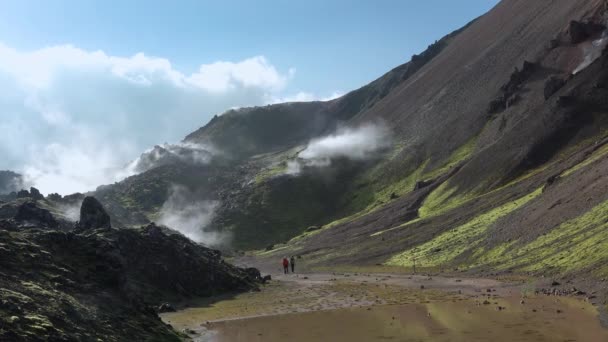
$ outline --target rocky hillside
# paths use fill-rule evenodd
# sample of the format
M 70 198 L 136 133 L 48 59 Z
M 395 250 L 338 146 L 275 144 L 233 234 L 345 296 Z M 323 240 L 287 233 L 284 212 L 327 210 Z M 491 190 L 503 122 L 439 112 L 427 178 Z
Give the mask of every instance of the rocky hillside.
M 150 219 L 164 200 L 171 184 L 182 183 L 184 170 L 215 173 L 217 177 L 187 177 L 189 186 L 203 186 L 205 195 L 219 203 L 210 226 L 216 230 L 233 232 L 233 247 L 244 249 L 269 249 L 262 254 L 275 258 L 284 253 L 300 254 L 310 267 L 349 265 L 412 267 L 415 260 L 421 268 L 489 273 L 504 272 L 597 279 L 608 279 L 608 236 L 606 230 L 608 131 L 608 31 L 608 3 L 598 0 L 572 1 L 545 1 L 503 0 L 491 11 L 370 84 L 333 101 L 285 104 L 228 111 L 185 138 L 187 143 L 216 145 L 223 162 L 193 167 L 178 163 L 154 169 L 102 190 L 102 200 L 118 207 L 144 208 L 145 199 L 136 199 L 152 189 L 158 197 L 154 206 L 145 207 L 142 215 Z M 322 136 L 334 142 L 341 126 L 360 127 L 371 124 L 387 127 L 391 133 L 384 138 L 390 144 L 361 159 L 342 155 L 332 156 L 292 172 L 292 166 L 302 161 Z
M 514 272 L 537 275 L 571 277 L 600 280 L 608 278 L 607 262 L 608 148 L 608 59 L 606 35 L 607 5 L 601 1 L 554 2 L 505 0 L 462 32 L 435 58 L 371 109 L 360 114 L 356 120 L 385 119 L 403 140 L 395 154 L 372 167 L 356 195 L 380 194 L 378 205 L 330 223 L 319 222 L 324 227 L 294 238 L 276 253 L 300 253 L 312 266 L 343 265 L 384 265 L 411 268 L 416 261 L 419 267 L 434 270 L 463 270 L 480 273 Z
M 463 28 L 430 45 L 425 51 L 412 57 L 411 61 L 395 68 L 371 83 L 330 102 L 288 103 L 232 110 L 215 117 L 203 127 L 188 135 L 180 145 L 187 146 L 211 146 L 217 151 L 204 165 L 173 159 L 171 163 L 164 163 L 116 184 L 100 187 L 95 193 L 115 218 L 128 225 L 136 225 L 157 219 L 162 206 L 174 185 L 183 185 L 200 194 L 202 198 L 219 201 L 219 206 L 211 229 L 232 232 L 232 246 L 241 249 L 259 248 L 277 242 L 285 241 L 301 232 L 309 226 L 350 214 L 361 206 L 351 206 L 344 195 L 353 184 L 351 176 L 366 169 L 367 164 L 345 162 L 348 167 L 334 169 L 328 178 L 326 170 L 297 178 L 280 177 L 289 161 L 312 139 L 334 132 L 338 127 L 346 125 L 362 113 L 370 109 L 434 58 L 461 32 Z M 137 164 L 151 159 L 149 153 L 142 155 Z M 336 178 L 345 178 L 336 183 Z
M 111 229 L 109 217 L 95 198 L 87 197 L 82 204 L 80 221 L 68 231 L 57 230 L 58 222 L 49 211 L 39 207 L 35 201 L 29 200 L 19 205 L 13 218 L 0 220 L 0 290 L 1 294 L 0 319 L 0 341 L 91 341 L 95 340 L 114 341 L 180 341 L 179 334 L 161 322 L 156 312 L 162 304 L 186 298 L 214 295 L 234 291 L 255 289 L 259 273 L 255 270 L 244 270 L 225 263 L 219 252 L 202 247 L 179 234 L 168 234 L 166 229 L 152 224 L 136 229 Z

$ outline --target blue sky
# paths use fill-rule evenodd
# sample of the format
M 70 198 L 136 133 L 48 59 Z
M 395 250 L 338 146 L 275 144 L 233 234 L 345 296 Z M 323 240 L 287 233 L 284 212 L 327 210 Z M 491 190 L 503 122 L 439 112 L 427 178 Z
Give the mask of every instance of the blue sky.
M 496 4 L 498 0 L 475 0 L 457 1 L 439 0 L 411 1 L 403 0 L 355 1 L 351 0 L 263 1 L 104 1 L 2 0 L 0 4 L 0 41 L 15 48 L 28 50 L 42 47 L 69 43 L 86 50 L 102 50 L 110 55 L 129 56 L 139 52 L 168 59 L 181 71 L 187 73 L 194 71 L 200 64 L 223 60 L 238 61 L 252 56 L 263 55 L 279 70 L 297 68 L 297 76 L 286 89 L 292 91 L 306 91 L 321 95 L 328 95 L 334 91 L 348 91 L 363 85 L 395 66 L 407 61 L 412 54 L 421 51 L 429 44 L 485 12 Z
M 155 144 L 178 142 L 186 135 L 204 124 L 213 116 L 230 108 L 299 100 L 328 99 L 364 85 L 423 50 L 431 43 L 492 8 L 498 0 L 354 1 L 337 0 L 279 1 L 114 1 L 0 0 L 0 133 L 0 169 L 10 169 L 21 173 L 44 192 L 68 193 L 91 190 L 124 177 L 124 165 Z

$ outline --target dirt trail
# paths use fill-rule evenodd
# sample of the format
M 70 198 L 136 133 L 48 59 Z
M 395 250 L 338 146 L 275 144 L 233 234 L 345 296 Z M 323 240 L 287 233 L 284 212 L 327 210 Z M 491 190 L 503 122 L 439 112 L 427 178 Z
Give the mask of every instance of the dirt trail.
M 432 289 L 444 291 L 459 291 L 462 293 L 473 294 L 483 290 L 491 289 L 496 292 L 502 295 L 516 291 L 520 285 L 502 282 L 493 279 L 481 278 L 462 278 L 424 275 L 412 275 L 384 273 L 332 272 L 330 273 L 312 273 L 279 275 L 275 275 L 274 279 L 285 282 L 294 282 L 303 285 L 322 285 L 334 282 L 347 282 L 359 284 L 378 284 L 394 286 L 398 286 L 410 289 L 420 289 L 422 285 L 426 289 Z

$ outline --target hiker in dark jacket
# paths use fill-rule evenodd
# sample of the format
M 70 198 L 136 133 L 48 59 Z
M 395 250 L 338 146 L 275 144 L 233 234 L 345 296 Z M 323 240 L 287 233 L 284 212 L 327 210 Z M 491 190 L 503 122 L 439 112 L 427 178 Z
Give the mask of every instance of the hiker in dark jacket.
M 292 273 L 295 273 L 295 260 L 294 256 L 291 256 L 290 261 L 291 269 Z

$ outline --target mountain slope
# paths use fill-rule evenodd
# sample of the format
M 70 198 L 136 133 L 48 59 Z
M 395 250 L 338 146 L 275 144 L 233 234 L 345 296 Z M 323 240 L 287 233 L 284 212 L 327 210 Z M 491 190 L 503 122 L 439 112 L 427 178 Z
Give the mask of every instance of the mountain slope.
M 395 68 L 371 83 L 334 100 L 326 102 L 290 103 L 232 110 L 214 118 L 208 123 L 185 138 L 183 143 L 211 146 L 219 151 L 207 165 L 191 165 L 181 162 L 157 167 L 115 184 L 101 187 L 95 192 L 116 220 L 129 224 L 139 225 L 151 220 L 157 220 L 159 211 L 169 196 L 173 185 L 183 185 L 196 191 L 208 199 L 220 200 L 220 205 L 212 225 L 213 229 L 232 232 L 233 244 L 236 248 L 258 248 L 274 243 L 288 240 L 311 225 L 329 221 L 356 211 L 361 206 L 351 206 L 345 193 L 349 193 L 355 175 L 366 170 L 370 164 L 345 162 L 348 166 L 294 178 L 276 177 L 285 171 L 287 161 L 294 158 L 310 140 L 333 132 L 339 127 L 345 125 L 386 97 L 447 47 L 464 28 L 452 33 L 432 44 L 421 54 L 413 56 L 411 61 Z M 365 199 L 361 205 L 369 205 Z
M 562 2 L 505 0 L 455 38 L 454 42 L 416 74 L 369 110 L 359 115 L 358 120 L 371 120 L 381 116 L 404 140 L 405 147 L 389 164 L 402 172 L 404 180 L 413 174 L 416 179 L 429 180 L 428 185 L 416 190 L 412 187 L 400 197 L 369 212 L 349 217 L 293 239 L 276 254 L 298 253 L 310 267 L 382 264 L 409 268 L 417 261 L 418 267 L 433 270 L 466 270 L 479 273 L 515 272 L 601 280 L 607 276 L 608 244 L 606 207 L 608 191 L 608 120 L 607 56 L 604 35 L 607 8 L 605 2 L 595 1 Z M 589 28 L 583 40 L 577 39 L 575 29 L 579 24 Z M 599 58 L 588 64 L 595 51 Z
M 232 111 L 218 117 L 186 138 L 186 142 L 212 144 L 224 152 L 226 176 L 208 195 L 221 202 L 210 226 L 234 234 L 233 247 L 247 249 L 271 246 L 262 255 L 274 258 L 284 254 L 300 254 L 308 267 L 381 264 L 408 268 L 416 259 L 423 268 L 467 270 L 480 273 L 497 271 L 584 277 L 595 280 L 608 276 L 604 264 L 608 261 L 605 208 L 607 196 L 608 71 L 606 28 L 608 5 L 603 1 L 544 1 L 504 0 L 488 13 L 434 45 L 424 53 L 366 86 L 330 102 L 283 104 Z M 340 125 L 356 127 L 379 122 L 391 129 L 390 146 L 361 161 L 338 156 L 325 166 L 305 168 L 301 173 L 290 173 L 290 163 L 297 162 L 312 141 L 334 133 Z M 153 174 L 149 171 L 127 181 L 138 185 Z M 164 178 L 163 183 L 180 182 Z M 213 162 L 206 168 L 218 168 Z

